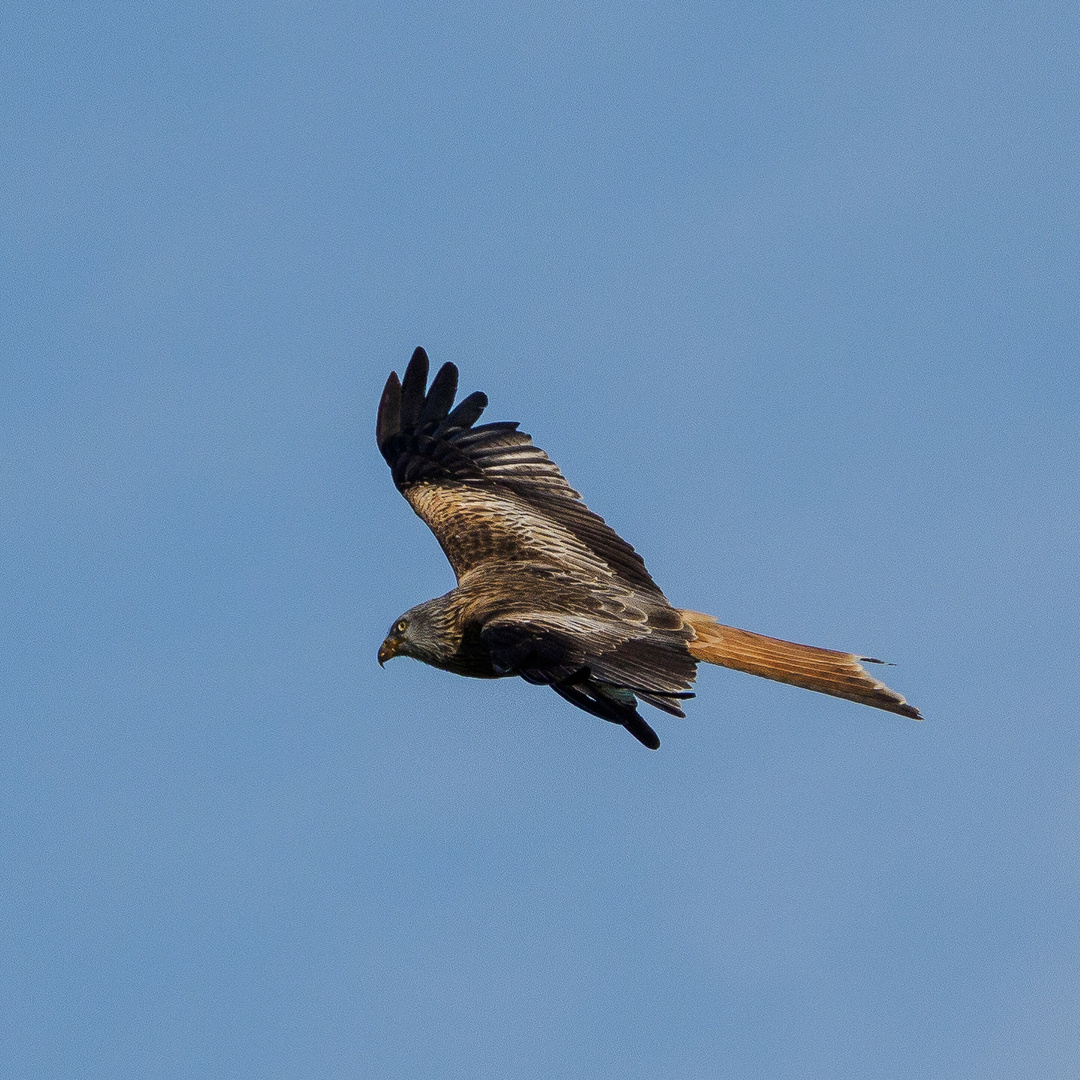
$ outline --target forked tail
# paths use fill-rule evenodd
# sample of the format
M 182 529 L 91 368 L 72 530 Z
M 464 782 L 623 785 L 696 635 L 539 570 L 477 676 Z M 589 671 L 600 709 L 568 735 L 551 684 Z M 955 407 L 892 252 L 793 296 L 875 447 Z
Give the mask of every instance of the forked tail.
M 687 646 L 695 659 L 850 700 L 919 720 L 922 715 L 900 695 L 871 676 L 861 665 L 860 661 L 882 663 L 867 657 L 794 643 L 719 624 L 713 617 L 684 609 L 679 613 L 696 636 Z

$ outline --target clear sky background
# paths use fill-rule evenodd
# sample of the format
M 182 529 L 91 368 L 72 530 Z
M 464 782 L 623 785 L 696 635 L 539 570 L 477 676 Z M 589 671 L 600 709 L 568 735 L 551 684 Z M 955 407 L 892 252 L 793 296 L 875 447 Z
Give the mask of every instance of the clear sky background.
M 1077 711 L 1080 448 L 1080 19 L 1075 4 L 108 3 L 16 4 L 4 12 L 0 165 L 3 548 L 0 703 L 0 1054 L 10 1077 L 151 1078 L 1064 1078 L 1080 1076 L 1080 749 Z M 636 545 L 669 598 L 752 630 L 890 658 L 887 680 L 926 713 L 924 724 L 719 669 L 703 669 L 686 721 L 649 711 L 664 744 L 655 755 L 618 730 L 521 681 L 469 682 L 399 659 L 380 671 L 374 653 L 395 615 L 454 584 L 435 541 L 396 492 L 373 439 L 381 383 L 419 343 L 491 397 L 490 420 L 519 419 L 599 513 Z

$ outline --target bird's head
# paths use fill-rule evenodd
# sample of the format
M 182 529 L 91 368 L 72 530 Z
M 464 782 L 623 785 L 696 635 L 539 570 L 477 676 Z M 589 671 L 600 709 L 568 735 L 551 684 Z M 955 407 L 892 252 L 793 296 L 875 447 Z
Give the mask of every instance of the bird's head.
M 409 656 L 435 666 L 441 666 L 451 644 L 448 638 L 445 598 L 439 598 L 416 606 L 399 617 L 394 623 L 378 651 L 378 661 L 382 666 L 388 660 L 396 656 Z

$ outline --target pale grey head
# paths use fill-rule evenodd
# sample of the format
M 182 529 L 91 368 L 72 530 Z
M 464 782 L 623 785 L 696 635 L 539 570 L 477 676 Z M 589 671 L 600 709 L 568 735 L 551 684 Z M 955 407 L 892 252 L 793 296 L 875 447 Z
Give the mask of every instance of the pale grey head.
M 380 666 L 396 655 L 408 656 L 437 667 L 444 667 L 456 651 L 460 641 L 460 632 L 455 632 L 455 619 L 448 595 L 424 602 L 411 608 L 395 621 L 378 652 Z

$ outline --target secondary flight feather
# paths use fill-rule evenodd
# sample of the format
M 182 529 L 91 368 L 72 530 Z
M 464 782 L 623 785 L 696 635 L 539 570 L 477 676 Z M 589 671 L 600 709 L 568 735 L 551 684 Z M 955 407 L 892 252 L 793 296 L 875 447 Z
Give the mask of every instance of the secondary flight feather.
M 793 643 L 722 625 L 710 616 L 670 605 L 635 550 L 586 505 L 548 456 L 513 422 L 475 424 L 489 403 L 483 392 L 472 393 L 455 406 L 459 371 L 451 362 L 443 365 L 428 387 L 429 361 L 424 349 L 417 348 L 401 380 L 391 372 L 377 412 L 377 443 L 399 490 L 437 538 L 457 577 L 458 586 L 446 595 L 417 605 L 397 619 L 379 650 L 379 663 L 402 654 L 457 674 L 483 678 L 519 676 L 531 683 L 548 686 L 580 709 L 624 727 L 651 750 L 659 747 L 659 738 L 637 709 L 639 700 L 680 718 L 700 661 L 733 668 L 921 720 L 920 712 L 861 667 L 874 659 Z

